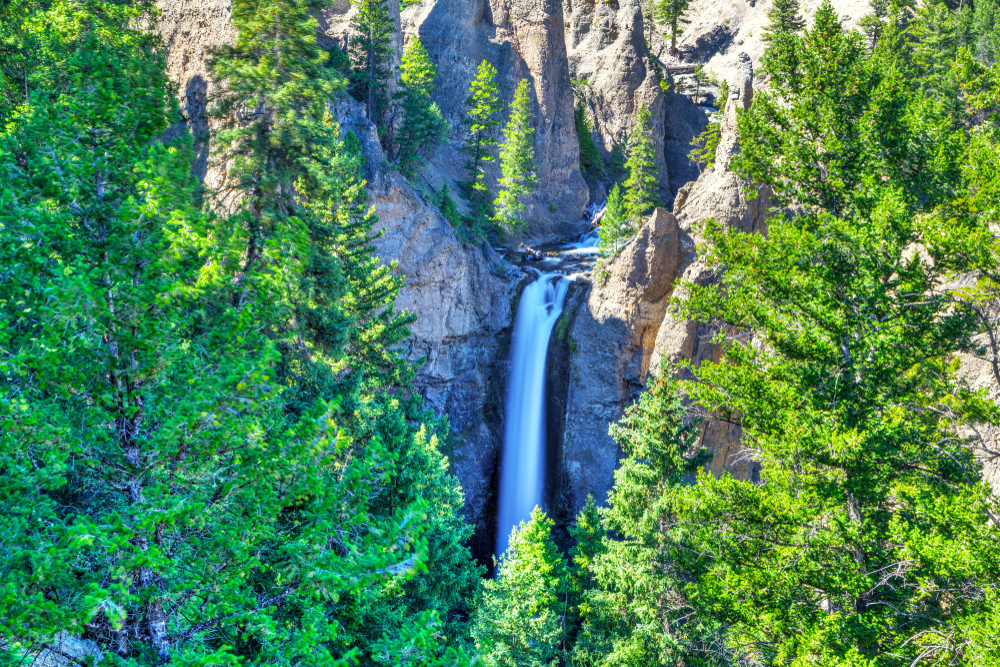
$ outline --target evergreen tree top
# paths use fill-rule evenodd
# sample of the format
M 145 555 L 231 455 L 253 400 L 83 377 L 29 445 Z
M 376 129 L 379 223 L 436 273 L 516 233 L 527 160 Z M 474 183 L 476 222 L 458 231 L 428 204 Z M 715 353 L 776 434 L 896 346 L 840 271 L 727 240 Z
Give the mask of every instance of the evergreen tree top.
M 432 89 L 437 70 L 436 66 L 432 61 L 429 54 L 423 46 L 419 38 L 415 36 L 408 43 L 403 54 L 401 66 L 401 78 L 404 85 L 412 90 L 420 92 L 428 97 Z

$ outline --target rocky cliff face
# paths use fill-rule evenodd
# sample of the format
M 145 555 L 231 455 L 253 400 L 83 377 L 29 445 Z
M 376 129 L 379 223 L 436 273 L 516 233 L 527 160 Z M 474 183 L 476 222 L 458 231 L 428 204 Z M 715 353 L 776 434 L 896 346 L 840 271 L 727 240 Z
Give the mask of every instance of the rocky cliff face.
M 565 483 L 558 506 L 564 520 L 576 515 L 589 493 L 602 502 L 612 483 L 619 450 L 608 434 L 608 426 L 640 394 L 649 371 L 665 361 L 718 359 L 719 350 L 709 342 L 715 331 L 709 326 L 681 319 L 667 311 L 670 301 L 684 281 L 707 284 L 718 278 L 697 258 L 697 223 L 711 217 L 744 231 L 763 231 L 770 204 L 768 189 L 758 189 L 757 199 L 748 199 L 744 191 L 748 183 L 727 169 L 737 147 L 735 122 L 737 110 L 747 109 L 752 101 L 753 68 L 747 56 L 730 83 L 731 96 L 726 105 L 716 164 L 678 192 L 673 214 L 658 208 L 623 250 L 607 267 L 607 276 L 596 275 L 593 288 L 575 318 L 571 336 L 576 342 L 562 450 L 562 466 Z M 756 464 L 740 454 L 738 431 L 730 424 L 707 417 L 701 442 L 716 454 L 710 468 L 718 474 L 725 470 L 748 479 L 758 473 Z
M 579 167 L 579 151 L 573 116 L 573 96 L 567 63 L 561 4 L 554 0 L 535 2 L 527 0 L 420 0 L 409 5 L 402 15 L 403 34 L 407 40 L 417 35 L 439 67 L 433 96 L 452 126 L 451 143 L 437 151 L 433 165 L 451 180 L 460 181 L 469 178 L 464 168 L 466 158 L 462 151 L 462 125 L 468 88 L 480 63 L 485 60 L 496 66 L 502 96 L 509 102 L 519 81 L 526 78 L 531 83 L 536 124 L 535 147 L 539 178 L 538 194 L 528 202 L 529 235 L 535 239 L 566 237 L 591 197 Z M 499 172 L 494 162 L 490 186 L 494 185 Z

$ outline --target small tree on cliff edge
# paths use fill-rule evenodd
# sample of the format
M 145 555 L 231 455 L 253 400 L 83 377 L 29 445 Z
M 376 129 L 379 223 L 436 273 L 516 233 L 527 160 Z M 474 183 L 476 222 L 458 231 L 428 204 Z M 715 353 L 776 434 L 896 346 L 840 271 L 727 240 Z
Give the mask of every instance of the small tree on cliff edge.
M 522 202 L 523 198 L 535 192 L 537 183 L 534 149 L 534 133 L 529 86 L 526 79 L 522 79 L 516 90 L 514 99 L 511 105 L 511 117 L 504 131 L 504 142 L 500 148 L 500 158 L 502 175 L 499 181 L 501 189 L 494 203 L 496 211 L 496 221 L 508 232 L 517 231 L 523 224 L 521 214 L 526 208 Z
M 628 217 L 636 224 L 641 224 L 642 216 L 658 203 L 657 191 L 659 186 L 657 178 L 658 169 L 655 164 L 655 148 L 652 135 L 651 117 L 644 104 L 637 113 L 636 126 L 630 138 L 626 168 L 629 174 L 625 184 L 625 200 Z
M 670 48 L 670 57 L 677 57 L 677 37 L 681 30 L 681 25 L 690 22 L 682 17 L 687 10 L 691 0 L 660 0 L 653 5 L 652 12 L 652 20 L 666 27 L 670 30 L 671 43 Z
M 402 58 L 401 77 L 405 89 L 401 95 L 404 118 L 398 137 L 398 158 L 401 171 L 408 176 L 413 176 L 426 161 L 421 153 L 430 151 L 447 138 L 448 126 L 438 105 L 430 100 L 430 96 L 437 70 L 428 53 L 418 38 L 414 37 L 408 44 Z
M 468 131 L 464 149 L 469 157 L 467 167 L 474 190 L 485 191 L 484 176 L 484 164 L 494 159 L 494 151 L 497 145 L 496 130 L 500 124 L 503 105 L 495 78 L 498 70 L 485 60 L 478 67 L 476 78 L 470 83 L 469 94 L 465 104 L 469 107 L 466 119 Z
M 351 22 L 352 38 L 349 48 L 353 70 L 352 74 L 353 92 L 356 99 L 365 103 L 368 119 L 381 130 L 385 124 L 384 116 L 388 106 L 387 85 L 391 71 L 392 48 L 391 37 L 394 25 L 389 15 L 386 0 L 360 0 L 357 12 Z

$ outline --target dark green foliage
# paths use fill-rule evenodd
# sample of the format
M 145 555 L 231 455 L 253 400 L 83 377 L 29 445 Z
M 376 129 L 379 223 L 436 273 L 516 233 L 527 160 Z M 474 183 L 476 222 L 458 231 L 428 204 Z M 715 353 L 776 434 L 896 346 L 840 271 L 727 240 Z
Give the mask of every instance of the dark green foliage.
M 365 103 L 368 119 L 382 132 L 385 126 L 389 103 L 387 88 L 392 72 L 392 34 L 394 26 L 385 0 L 359 0 L 351 25 L 352 34 L 349 44 L 350 59 L 353 67 L 351 92 L 355 99 Z
M 735 331 L 753 329 L 754 343 L 720 334 L 726 359 L 701 364 L 682 388 L 709 413 L 739 422 L 744 444 L 755 453 L 766 483 L 702 474 L 696 485 L 680 487 L 673 502 L 691 553 L 702 554 L 703 572 L 685 589 L 705 619 L 724 624 L 726 645 L 738 660 L 908 666 L 925 656 L 956 661 L 991 632 L 979 632 L 991 617 L 1000 560 L 994 526 L 997 500 L 982 482 L 973 449 L 977 444 L 962 423 L 996 421 L 996 407 L 955 380 L 956 353 L 966 347 L 979 324 L 970 309 L 956 305 L 957 294 L 942 286 L 975 267 L 974 255 L 960 248 L 991 245 L 981 218 L 944 216 L 962 190 L 958 164 L 964 159 L 968 137 L 947 113 L 956 106 L 929 101 L 881 49 L 869 57 L 858 34 L 843 32 L 829 3 L 823 3 L 813 26 L 799 41 L 796 89 L 779 85 L 758 94 L 751 109 L 740 117 L 741 152 L 737 161 L 751 179 L 771 185 L 781 202 L 796 202 L 799 214 L 770 219 L 766 236 L 743 233 L 709 221 L 704 227 L 708 265 L 724 272 L 721 285 L 690 287 L 682 314 Z
M 447 139 L 448 126 L 437 104 L 431 101 L 430 97 L 437 68 L 417 37 L 412 37 L 403 55 L 401 72 L 404 89 L 401 94 L 402 100 L 403 121 L 397 139 L 399 145 L 397 157 L 401 172 L 411 178 L 426 163 L 425 154 Z
M 601 179 L 605 174 L 604 166 L 600 151 L 594 143 L 591 131 L 591 123 L 587 117 L 584 103 L 581 99 L 576 106 L 574 117 L 576 130 L 579 146 L 581 171 L 590 176 Z
M 655 146 L 652 134 L 651 118 L 646 106 L 641 106 L 636 116 L 635 126 L 629 140 L 628 155 L 625 165 L 628 171 L 628 177 L 624 183 L 626 208 L 629 220 L 637 227 L 641 224 L 643 215 L 659 203 L 659 183 L 657 178 L 659 170 L 655 162 Z
M 689 6 L 691 0 L 658 0 L 652 4 L 651 20 L 666 27 L 670 30 L 671 43 L 669 52 L 671 57 L 677 57 L 677 37 L 681 32 L 681 26 L 689 21 L 683 17 Z
M 217 194 L 228 209 L 210 215 L 196 209 L 189 139 L 171 147 L 159 143 L 174 107 L 156 42 L 134 31 L 146 6 L 53 2 L 37 23 L 67 28 L 43 33 L 51 59 L 39 62 L 44 81 L 0 135 L 0 172 L 11 187 L 0 190 L 0 251 L 10 279 L 0 282 L 0 344 L 13 351 L 0 359 L 0 536 L 6 556 L 0 566 L 0 622 L 5 662 L 32 661 L 63 633 L 88 635 L 116 665 L 340 664 L 387 659 L 393 664 L 460 665 L 467 607 L 480 575 L 462 543 L 470 533 L 457 514 L 463 498 L 436 441 L 448 428 L 425 413 L 410 386 L 413 370 L 396 349 L 412 319 L 393 308 L 402 279 L 372 256 L 374 216 L 368 211 L 356 136 L 342 140 L 325 107 L 340 84 L 315 41 L 316 25 L 302 2 L 235 3 L 236 41 L 217 52 L 213 64 L 223 91 L 215 106 L 230 189 Z
M 709 122 L 701 134 L 692 138 L 691 144 L 693 148 L 688 154 L 689 159 L 696 163 L 700 170 L 710 168 L 714 165 L 716 152 L 721 139 L 721 126 L 720 122 Z
M 691 419 L 678 394 L 677 381 L 662 375 L 653 375 L 639 402 L 628 409 L 619 422 L 610 426 L 610 433 L 626 455 L 616 473 L 607 509 L 602 510 L 602 531 L 593 526 L 595 512 L 588 505 L 578 519 L 578 534 L 582 539 L 575 561 L 583 591 L 581 609 L 583 624 L 573 651 L 575 665 L 677 665 L 691 659 L 704 631 L 690 615 L 694 609 L 683 593 L 684 586 L 692 571 L 685 569 L 690 558 L 684 553 L 684 529 L 677 526 L 674 491 L 711 459 L 711 454 L 695 445 L 700 433 L 698 421 Z
M 333 641 L 339 625 L 323 613 L 324 605 L 352 587 L 415 568 L 424 543 L 415 503 L 391 519 L 372 521 L 365 501 L 392 460 L 377 442 L 362 457 L 350 456 L 354 444 L 337 426 L 339 400 L 319 401 L 293 423 L 283 418 L 281 385 L 275 382 L 276 345 L 268 336 L 292 315 L 284 295 L 289 275 L 253 270 L 242 253 L 250 226 L 230 226 L 195 210 L 189 148 L 160 145 L 172 105 L 162 59 L 151 51 L 101 39 L 101 14 L 82 15 L 77 4 L 54 3 L 45 16 L 51 23 L 71 18 L 91 27 L 61 44 L 67 57 L 58 61 L 65 87 L 35 91 L 30 108 L 1 139 L 0 167 L 10 188 L 2 190 L 0 253 L 12 277 L 0 286 L 3 343 L 2 384 L 0 457 L 3 475 L 3 634 L 21 653 L 38 654 L 62 632 L 84 631 L 120 664 L 202 663 L 237 664 L 247 657 L 282 665 L 318 657 L 332 665 L 352 652 Z M 398 539 L 409 545 L 389 554 L 381 545 Z M 231 300 L 235 277 L 244 299 Z M 288 244 L 291 257 L 305 249 Z
M 773 41 L 776 35 L 784 33 L 797 33 L 805 27 L 805 22 L 800 13 L 799 0 L 772 0 L 772 5 L 767 14 L 769 22 L 761 36 L 762 41 L 766 43 Z

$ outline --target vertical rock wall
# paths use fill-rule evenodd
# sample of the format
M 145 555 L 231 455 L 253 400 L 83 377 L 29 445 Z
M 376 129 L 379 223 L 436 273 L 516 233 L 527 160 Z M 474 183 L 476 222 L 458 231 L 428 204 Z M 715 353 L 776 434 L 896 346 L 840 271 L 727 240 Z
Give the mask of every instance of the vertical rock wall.
M 563 237 L 570 233 L 589 199 L 589 190 L 579 169 L 579 150 L 573 119 L 573 99 L 566 54 L 561 3 L 551 0 L 493 0 L 421 0 L 408 6 L 401 17 L 405 39 L 418 36 L 439 68 L 433 95 L 452 127 L 450 144 L 438 150 L 433 165 L 456 182 L 469 178 L 464 168 L 466 157 L 461 149 L 468 88 L 480 63 L 485 60 L 496 66 L 502 96 L 509 104 L 520 79 L 527 79 L 531 84 L 536 133 L 535 138 L 536 163 L 538 167 L 538 194 L 528 201 L 529 235 L 535 239 Z M 494 189 L 499 172 L 497 163 L 492 163 L 487 184 Z
M 619 452 L 607 429 L 642 392 L 648 372 L 658 366 L 662 357 L 668 361 L 718 359 L 719 349 L 709 343 L 714 331 L 711 327 L 675 317 L 666 310 L 681 281 L 707 284 L 718 278 L 697 258 L 695 224 L 709 217 L 744 231 L 763 231 L 770 203 L 769 191 L 761 188 L 756 199 L 748 199 L 744 189 L 750 184 L 727 169 L 732 155 L 737 149 L 735 120 L 738 109 L 747 109 L 751 101 L 753 72 L 748 60 L 730 83 L 731 98 L 727 101 L 716 165 L 679 191 L 672 214 L 658 208 L 623 250 L 607 267 L 607 276 L 595 275 L 593 288 L 577 316 L 571 334 L 578 345 L 571 361 L 573 376 L 569 390 L 562 464 L 566 483 L 561 502 L 563 521 L 572 519 L 590 493 L 603 502 L 611 486 Z M 757 464 L 741 455 L 737 428 L 709 416 L 705 423 L 701 442 L 716 454 L 710 468 L 718 474 L 724 469 L 746 479 L 757 475 Z

